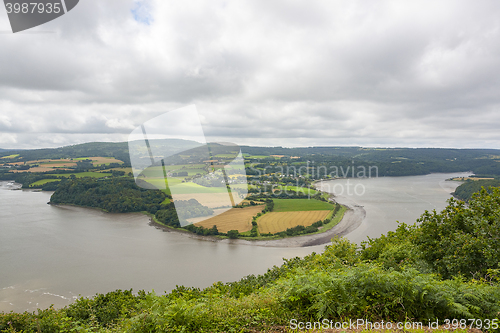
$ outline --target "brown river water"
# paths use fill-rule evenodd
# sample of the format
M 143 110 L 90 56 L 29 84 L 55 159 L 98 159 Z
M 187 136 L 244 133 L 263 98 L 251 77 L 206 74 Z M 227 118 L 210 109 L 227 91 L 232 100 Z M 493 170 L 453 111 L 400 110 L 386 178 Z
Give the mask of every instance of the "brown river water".
M 118 289 L 153 290 L 158 294 L 170 291 L 178 285 L 206 287 L 217 281 L 230 282 L 251 274 L 261 274 L 274 265 L 281 265 L 282 259 L 322 252 L 324 245 L 297 248 L 285 247 L 266 247 L 205 241 L 162 231 L 148 225 L 149 218 L 140 214 L 110 214 L 91 209 L 64 206 L 58 207 L 48 205 L 51 193 L 12 189 L 16 186 L 8 182 L 0 182 L 0 311 L 34 311 L 38 308 L 48 308 L 52 303 L 56 307 L 67 305 L 79 296 L 90 296 Z M 365 191 L 362 195 L 348 195 L 346 187 L 343 194 L 338 193 L 337 200 L 342 203 L 361 206 L 366 212 L 366 217 L 355 230 L 345 236 L 358 243 L 367 236 L 374 237 L 393 229 L 397 226 L 396 220 L 412 223 L 424 210 L 443 209 L 450 194 L 459 183 L 444 180 L 458 174 L 434 174 L 424 176 L 366 179 L 351 179 L 351 184 L 363 184 Z M 327 184 L 347 184 L 345 179 L 323 182 L 323 190 L 338 191 L 342 187 Z

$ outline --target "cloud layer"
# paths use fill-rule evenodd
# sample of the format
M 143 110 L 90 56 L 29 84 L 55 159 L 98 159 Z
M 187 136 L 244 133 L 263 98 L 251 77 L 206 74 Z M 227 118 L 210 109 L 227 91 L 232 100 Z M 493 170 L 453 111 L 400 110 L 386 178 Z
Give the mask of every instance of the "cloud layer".
M 185 2 L 158 0 L 85 0 L 63 17 L 23 33 L 11 34 L 6 12 L 0 10 L 0 147 L 45 147 L 92 141 L 124 141 L 133 128 L 162 113 L 190 104 L 196 104 L 207 135 L 215 139 L 243 144 L 292 146 L 341 145 L 432 147 L 479 147 L 500 148 L 500 4 L 493 1 L 420 1 L 416 2 L 382 1 L 374 3 L 365 1 L 195 1 Z

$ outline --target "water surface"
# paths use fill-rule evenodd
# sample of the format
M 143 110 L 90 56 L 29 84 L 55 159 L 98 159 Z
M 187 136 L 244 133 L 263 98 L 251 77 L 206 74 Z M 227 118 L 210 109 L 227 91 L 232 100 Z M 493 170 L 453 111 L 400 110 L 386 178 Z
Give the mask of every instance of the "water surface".
M 368 236 L 374 238 L 396 229 L 398 225 L 397 221 L 413 224 L 421 215 L 424 211 L 440 211 L 444 209 L 451 194 L 461 182 L 447 180 L 453 177 L 461 177 L 468 176 L 472 173 L 455 173 L 451 174 L 438 173 L 422 176 L 392 177 L 341 179 L 326 181 L 316 186 L 321 189 L 336 195 L 335 199 L 340 203 L 352 206 L 357 205 L 362 206 L 366 212 L 366 217 L 358 228 L 345 237 L 356 243 L 366 240 Z
M 45 308 L 53 304 L 58 307 L 68 304 L 79 295 L 88 296 L 117 289 L 154 290 L 160 294 L 173 289 L 177 285 L 206 287 L 217 281 L 235 281 L 249 274 L 263 274 L 270 266 L 282 264 L 282 259 L 322 252 L 324 245 L 304 248 L 279 248 L 224 244 L 193 239 L 174 233 L 167 233 L 149 226 L 147 217 L 140 214 L 108 214 L 96 210 L 74 207 L 58 207 L 47 205 L 52 193 L 21 190 L 12 190 L 13 186 L 5 181 L 0 183 L 0 311 L 33 311 L 37 308 Z M 366 218 L 357 230 L 346 236 L 351 240 L 359 243 L 368 236 L 375 237 L 397 227 L 397 220 L 412 223 L 424 210 L 443 209 L 450 194 L 459 183 L 444 180 L 457 174 L 433 174 L 425 176 L 349 180 L 353 184 L 362 184 L 365 188 L 364 196 L 338 194 L 337 199 L 342 203 L 363 205 L 366 212 Z M 329 184 L 342 184 L 348 180 L 336 180 L 322 184 L 326 191 Z

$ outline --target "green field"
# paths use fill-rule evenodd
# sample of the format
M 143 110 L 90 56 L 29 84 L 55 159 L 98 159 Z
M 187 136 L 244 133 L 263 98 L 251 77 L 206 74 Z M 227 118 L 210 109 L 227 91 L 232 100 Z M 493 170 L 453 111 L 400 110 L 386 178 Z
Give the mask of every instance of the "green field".
M 254 155 L 252 156 L 245 156 L 245 159 L 261 159 L 270 158 L 270 156 L 260 155 Z
M 273 199 L 274 203 L 274 207 L 273 212 L 301 211 L 326 210 L 331 210 L 335 207 L 330 203 L 312 199 Z
M 103 173 L 108 172 L 113 170 L 118 171 L 122 171 L 126 173 L 127 175 L 130 172 L 132 172 L 132 168 L 130 167 L 116 167 L 118 168 L 113 168 L 100 171 L 99 172 Z
M 73 164 L 77 162 L 71 161 L 51 161 L 49 162 L 41 162 L 29 163 L 32 164 L 39 164 L 41 166 L 48 166 L 56 164 Z
M 61 179 L 42 179 L 44 180 L 40 180 L 35 182 L 31 184 L 30 183 L 30 187 L 43 185 L 50 182 L 54 182 L 61 181 Z
M 19 156 L 19 154 L 14 154 L 12 155 L 1 157 L 3 159 L 8 159 L 15 158 Z
M 313 195 L 318 193 L 319 192 L 313 189 L 310 189 L 306 187 L 294 186 L 278 186 L 278 190 L 280 189 L 283 191 L 293 191 L 301 193 Z
M 233 159 L 238 155 L 236 152 L 233 154 L 218 154 L 213 157 L 219 158 L 222 158 Z

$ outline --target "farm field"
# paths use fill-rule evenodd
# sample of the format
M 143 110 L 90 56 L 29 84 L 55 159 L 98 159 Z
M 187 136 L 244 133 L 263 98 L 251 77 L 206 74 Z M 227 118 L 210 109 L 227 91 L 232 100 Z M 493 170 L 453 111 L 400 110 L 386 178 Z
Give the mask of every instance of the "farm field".
M 19 156 L 19 154 L 14 154 L 10 155 L 1 157 L 1 159 L 10 159 L 15 158 Z
M 27 170 L 12 170 L 11 172 L 15 173 L 32 172 L 30 173 L 39 172 L 48 172 L 56 170 L 69 170 L 71 169 L 63 168 L 57 168 L 40 166 L 38 167 L 34 167 Z
M 277 212 L 269 212 L 263 215 L 257 220 L 259 232 L 261 233 L 277 233 L 296 226 L 301 225 L 306 227 L 313 224 L 313 223 L 326 218 L 331 211 L 332 210 L 315 210 L 313 211 L 299 211 Z
M 283 192 L 287 191 L 291 191 L 307 194 L 313 195 L 318 193 L 318 191 L 306 187 L 294 186 L 278 186 L 276 190 L 274 191 L 279 193 L 281 191 Z
M 274 208 L 273 212 L 283 212 L 306 211 L 314 211 L 331 210 L 335 207 L 330 203 L 326 202 L 312 199 L 273 199 L 274 203 Z
M 76 161 L 87 160 L 91 160 L 94 166 L 107 165 L 114 163 L 123 164 L 124 162 L 113 157 L 84 157 L 80 158 L 74 158 L 71 160 Z
M 121 171 L 125 172 L 125 174 L 131 173 L 132 172 L 132 168 L 130 167 L 120 167 L 116 168 L 112 168 L 100 171 L 97 172 L 104 172 L 108 171 L 109 172 L 110 170 Z
M 199 227 L 202 226 L 205 228 L 212 228 L 214 224 L 217 226 L 219 232 L 223 232 L 226 233 L 230 230 L 237 230 L 241 233 L 252 229 L 252 218 L 264 209 L 264 206 L 254 206 L 242 208 L 234 208 L 227 211 L 217 216 L 208 219 L 201 222 L 195 223 L 194 225 Z
M 76 166 L 76 162 L 74 161 L 69 160 L 65 159 L 60 159 L 62 160 L 57 160 L 37 161 L 31 161 L 26 163 L 29 164 L 38 164 L 41 166 L 53 167 L 72 166 Z
M 72 168 L 77 166 L 78 161 L 90 159 L 94 166 L 107 165 L 114 163 L 123 164 L 123 162 L 112 157 L 84 157 L 86 158 L 63 159 L 44 159 L 27 161 L 26 164 L 31 165 L 39 165 L 28 170 L 13 170 L 13 172 L 48 172 L 56 170 L 70 170 L 67 168 Z M 14 163 L 10 163 L 10 165 L 22 165 L 26 162 L 16 162 Z
M 29 185 L 29 187 L 31 187 L 43 185 L 50 182 L 54 182 L 61 181 L 61 179 L 44 179 L 35 182 Z
M 261 159 L 270 158 L 270 156 L 262 155 L 253 155 L 251 156 L 244 156 L 245 159 Z

